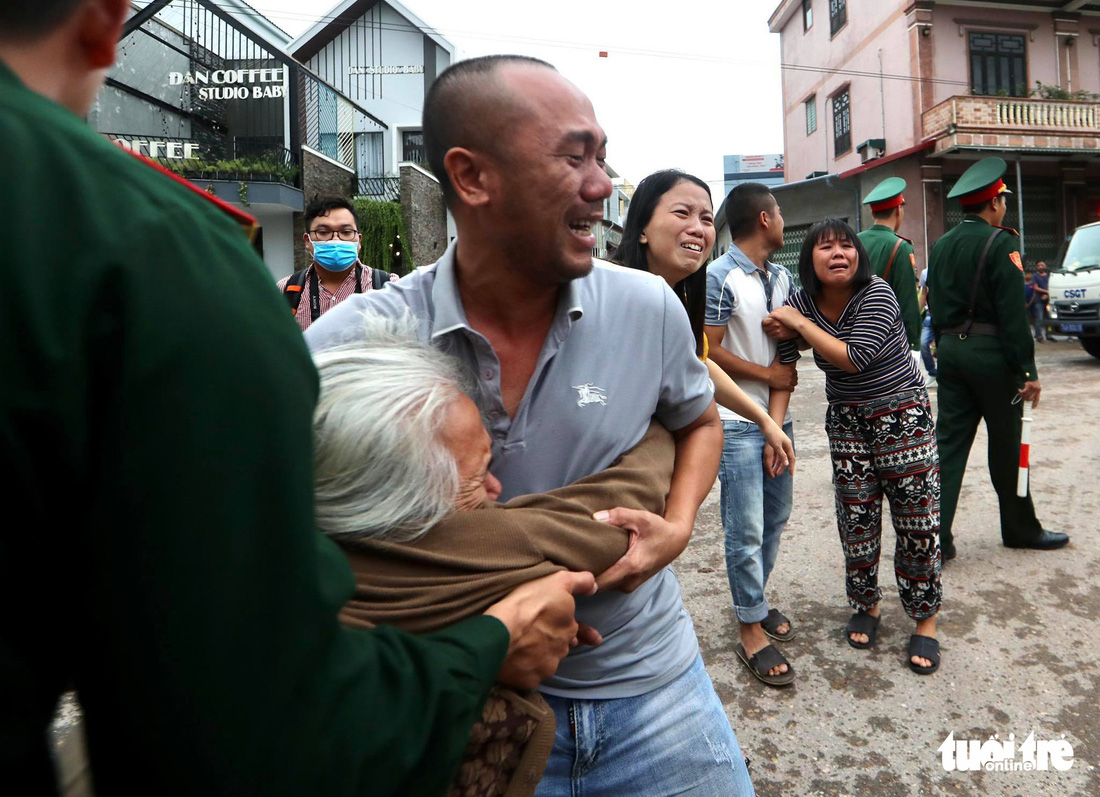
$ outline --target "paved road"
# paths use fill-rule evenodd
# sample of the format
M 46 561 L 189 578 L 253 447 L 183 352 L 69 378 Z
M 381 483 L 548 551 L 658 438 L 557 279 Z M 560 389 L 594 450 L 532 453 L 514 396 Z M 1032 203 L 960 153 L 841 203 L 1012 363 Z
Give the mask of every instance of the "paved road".
M 972 452 L 956 524 L 957 558 L 944 569 L 944 604 L 939 623 L 943 663 L 934 676 L 918 677 L 905 667 L 905 650 L 913 626 L 901 609 L 893 579 L 884 582 L 883 618 L 875 650 L 858 652 L 843 641 L 843 628 L 850 613 L 843 590 L 843 562 L 835 525 L 824 417 L 824 379 L 805 358 L 792 404 L 799 458 L 795 486 L 795 506 L 768 589 L 769 600 L 793 619 L 797 637 L 782 647 L 798 671 L 797 683 L 782 690 L 766 687 L 752 677 L 733 651 L 738 640 L 725 576 L 717 484 L 704 504 L 692 543 L 676 565 L 708 668 L 748 757 L 758 794 L 767 797 L 782 795 L 1029 795 L 1100 795 L 1100 575 L 1100 360 L 1089 357 L 1074 341 L 1037 347 L 1043 394 L 1032 428 L 1032 484 L 1039 515 L 1048 528 L 1070 532 L 1071 544 L 1057 553 L 1009 550 L 1000 545 L 996 498 L 984 469 L 986 437 L 981 429 Z M 1066 739 L 1076 756 L 1069 771 L 945 771 L 938 750 L 950 731 L 956 740 L 984 741 L 1014 733 L 1017 749 L 1032 730 L 1036 740 Z

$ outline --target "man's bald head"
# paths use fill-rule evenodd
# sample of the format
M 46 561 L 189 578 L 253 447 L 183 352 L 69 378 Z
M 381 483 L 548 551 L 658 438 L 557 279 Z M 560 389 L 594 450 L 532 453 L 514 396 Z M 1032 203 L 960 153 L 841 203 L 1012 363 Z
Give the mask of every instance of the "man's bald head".
M 445 70 L 433 83 L 425 100 L 423 114 L 423 132 L 429 166 L 439 181 L 448 205 L 457 197 L 444 164 L 444 159 L 448 151 L 456 147 L 498 154 L 507 130 L 514 128 L 515 119 L 523 113 L 523 102 L 501 77 L 501 71 L 512 66 L 541 68 L 557 71 L 552 65 L 539 59 L 518 55 L 492 55 L 461 61 Z

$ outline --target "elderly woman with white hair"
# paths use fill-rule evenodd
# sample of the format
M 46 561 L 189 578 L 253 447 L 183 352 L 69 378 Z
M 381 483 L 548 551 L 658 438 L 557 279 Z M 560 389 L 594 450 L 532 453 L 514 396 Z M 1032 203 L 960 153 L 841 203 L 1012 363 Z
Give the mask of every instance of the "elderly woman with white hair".
M 317 526 L 342 546 L 357 577 L 356 593 L 340 616 L 349 625 L 391 624 L 413 632 L 429 632 L 483 611 L 519 585 L 562 569 L 603 572 L 627 551 L 630 532 L 594 519 L 593 513 L 611 505 L 663 513 L 676 451 L 670 434 L 655 422 L 640 443 L 606 470 L 549 493 L 518 497 L 503 505 L 494 503 L 502 488 L 489 471 L 491 443 L 459 362 L 404 333 L 372 329 L 367 341 L 329 349 L 315 355 L 322 389 L 315 415 L 315 479 Z M 535 691 L 521 693 L 497 686 L 473 731 L 452 795 L 533 794 L 554 743 L 554 714 Z

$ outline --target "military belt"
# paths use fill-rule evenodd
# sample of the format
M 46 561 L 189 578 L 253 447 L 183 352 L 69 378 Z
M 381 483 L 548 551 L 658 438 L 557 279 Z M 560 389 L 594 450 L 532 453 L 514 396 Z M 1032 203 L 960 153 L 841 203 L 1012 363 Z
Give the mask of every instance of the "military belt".
M 967 322 L 954 327 L 941 329 L 940 334 L 958 335 L 962 338 L 973 335 L 980 336 L 1000 336 L 1001 332 L 998 326 L 994 324 L 979 322 Z

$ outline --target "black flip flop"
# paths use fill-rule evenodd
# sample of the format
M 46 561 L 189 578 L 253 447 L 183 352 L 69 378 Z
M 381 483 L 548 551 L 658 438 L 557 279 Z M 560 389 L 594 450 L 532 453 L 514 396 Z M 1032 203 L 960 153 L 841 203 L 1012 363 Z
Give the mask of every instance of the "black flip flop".
M 777 687 L 789 684 L 794 680 L 794 672 L 793 667 L 778 649 L 769 644 L 752 656 L 748 656 L 742 644 L 738 643 L 736 650 L 737 655 L 753 674 L 761 681 L 768 685 Z M 787 672 L 776 675 L 770 675 L 769 670 L 781 664 L 787 664 L 788 668 Z
M 929 675 L 937 671 L 940 664 L 940 656 L 938 639 L 915 634 L 910 637 L 907 662 L 911 670 L 920 675 Z M 914 656 L 931 660 L 933 664 L 928 667 L 922 667 L 911 661 Z
M 845 630 L 845 637 L 851 647 L 858 649 L 869 649 L 875 644 L 877 629 L 881 619 L 864 612 L 855 612 L 849 621 Z M 853 633 L 864 634 L 869 638 L 865 644 L 854 641 L 851 637 Z
M 776 609 L 772 608 L 765 619 L 761 621 L 761 627 L 767 636 L 778 641 L 787 641 L 793 638 L 795 634 L 792 624 L 788 618 Z M 784 623 L 788 623 L 788 631 L 785 635 L 777 633 L 776 629 Z

